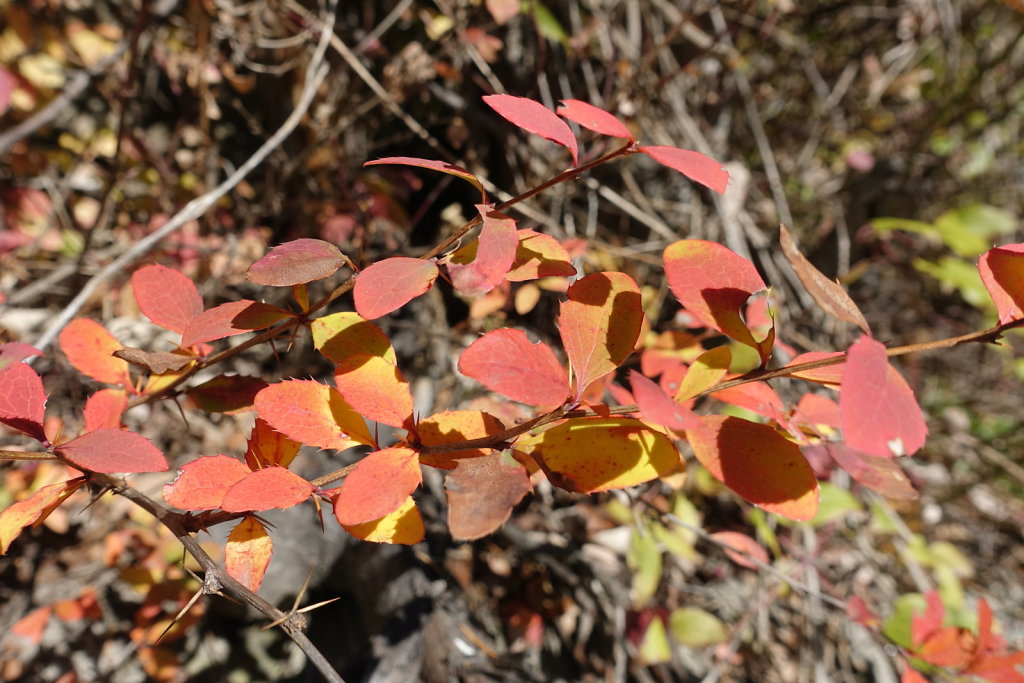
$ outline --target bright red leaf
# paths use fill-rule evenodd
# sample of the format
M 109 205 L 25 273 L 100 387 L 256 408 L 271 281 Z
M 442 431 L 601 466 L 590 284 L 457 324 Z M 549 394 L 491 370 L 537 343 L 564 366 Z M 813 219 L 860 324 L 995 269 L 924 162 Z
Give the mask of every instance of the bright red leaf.
M 724 552 L 734 562 L 744 567 L 752 569 L 759 569 L 758 562 L 769 565 L 770 559 L 766 550 L 750 536 L 738 532 L 726 531 L 711 533 L 712 538 L 725 546 Z
M 178 271 L 158 264 L 144 266 L 135 271 L 131 278 L 133 292 L 139 308 L 153 323 L 177 333 L 182 333 L 193 318 L 203 311 L 203 300 L 191 278 Z
M 198 344 L 248 332 L 267 327 L 292 316 L 288 311 L 263 303 L 243 299 L 238 301 L 225 303 L 202 312 L 191 320 L 182 334 L 181 347 L 185 348 Z
M 362 166 L 371 166 L 391 164 L 413 166 L 438 171 L 461 178 L 473 184 L 481 194 L 482 201 L 486 201 L 486 192 L 480 180 L 469 171 L 459 166 L 443 161 L 409 157 L 388 157 L 366 162 Z
M 128 387 L 133 386 L 127 362 L 112 355 L 124 347 L 102 325 L 91 319 L 81 318 L 71 321 L 59 334 L 59 344 L 71 364 L 80 372 L 100 382 Z
M 374 263 L 359 273 L 354 288 L 353 296 L 357 312 L 366 319 L 375 319 L 396 310 L 415 298 L 425 293 L 432 285 L 438 274 L 438 268 L 433 261 L 404 257 L 393 257 Z
M 254 403 L 257 413 L 278 431 L 299 442 L 321 448 L 342 450 L 358 445 L 373 445 L 375 442 L 361 416 L 353 410 L 336 389 L 314 381 L 306 380 L 288 380 L 267 386 L 257 394 Z
M 103 428 L 117 429 L 122 426 L 121 417 L 127 408 L 128 398 L 124 390 L 107 388 L 93 393 L 86 402 L 84 410 L 84 431 L 88 432 Z
M 334 501 L 334 514 L 342 525 L 357 525 L 382 518 L 398 510 L 410 495 L 422 482 L 418 453 L 412 449 L 396 447 L 373 452 L 357 462 L 355 467 L 346 477 Z
M 593 105 L 583 101 L 572 99 L 562 100 L 562 105 L 555 110 L 558 115 L 568 119 L 592 131 L 605 135 L 633 140 L 634 136 L 622 122 L 610 113 Z
M 1007 245 L 989 250 L 981 257 L 978 267 L 983 282 L 997 308 L 1000 323 L 1006 323 L 1024 317 L 1024 243 Z
M 175 480 L 163 486 L 163 497 L 168 504 L 184 510 L 211 510 L 221 508 L 225 493 L 233 485 L 252 472 L 245 463 L 236 458 L 225 455 L 201 457 L 183 466 Z
M 313 493 L 314 487 L 311 483 L 298 475 L 282 467 L 272 466 L 250 473 L 227 489 L 220 507 L 228 512 L 258 511 L 288 508 L 301 503 Z
M 347 263 L 343 253 L 334 245 L 320 239 L 303 238 L 287 242 L 275 247 L 250 267 L 247 274 L 248 279 L 257 284 L 272 286 L 290 286 L 307 283 L 329 277 Z
M 382 357 L 356 353 L 335 368 L 335 384 L 347 403 L 358 413 L 364 417 L 394 427 L 407 427 L 413 412 L 413 400 L 408 384 L 397 367 Z
M 518 244 L 513 264 L 505 275 L 505 279 L 512 282 L 519 282 L 547 277 L 572 276 L 577 272 L 572 263 L 572 258 L 564 246 L 551 236 L 526 228 L 517 231 Z
M 528 474 L 524 466 L 513 458 L 507 450 L 490 454 L 483 457 L 460 460 L 453 471 L 444 479 L 448 505 L 448 525 L 452 537 L 457 540 L 475 540 L 491 533 L 507 521 L 513 509 L 532 488 Z
M 22 432 L 43 443 L 47 442 L 43 425 L 45 405 L 47 399 L 42 381 L 31 367 L 21 362 L 16 362 L 0 370 L 0 422 Z
M 515 259 L 519 240 L 514 220 L 483 205 L 477 205 L 483 223 L 478 239 L 471 242 L 449 256 L 447 266 L 452 283 L 456 290 L 467 296 L 477 296 L 488 292 L 503 282 Z
M 258 591 L 270 562 L 273 550 L 273 543 L 264 526 L 253 516 L 245 516 L 234 528 L 229 535 L 225 547 L 225 568 L 230 576 L 237 580 L 253 592 Z
M 617 368 L 634 351 L 643 319 L 643 313 L 639 288 L 630 276 L 617 272 L 602 272 L 588 275 L 572 284 L 567 291 L 568 300 L 561 305 L 558 327 L 573 373 L 574 396 L 579 399 L 589 384 Z
M 861 336 L 848 350 L 839 399 L 841 425 L 845 443 L 855 450 L 880 457 L 911 455 L 924 444 L 927 432 L 921 411 L 909 386 L 899 372 L 889 364 L 884 345 L 866 336 Z
M 723 194 L 727 187 L 729 179 L 728 174 L 719 162 L 699 152 L 668 146 L 643 146 L 638 151 L 645 153 L 658 162 L 681 173 L 688 178 L 711 189 L 719 194 Z
M 792 372 L 790 376 L 837 388 L 842 383 L 843 363 L 836 364 L 817 368 Z M 807 352 L 797 356 L 785 367 L 797 366 L 804 363 L 808 363 L 824 359 L 843 356 L 843 352 Z
M 576 139 L 568 125 L 553 112 L 540 103 L 527 98 L 501 94 L 483 96 L 484 102 L 507 120 L 522 129 L 565 147 L 570 151 L 574 167 L 578 162 L 578 145 Z
M 472 343 L 461 355 L 458 366 L 460 372 L 478 381 L 490 390 L 525 404 L 546 408 L 552 408 L 562 404 L 570 393 L 568 376 L 550 348 L 542 343 L 532 344 L 523 331 L 509 328 L 489 332 Z
M 120 429 L 101 428 L 87 433 L 55 448 L 56 452 L 81 469 L 102 473 L 126 473 L 167 471 L 168 466 L 162 452 L 147 439 L 136 433 Z

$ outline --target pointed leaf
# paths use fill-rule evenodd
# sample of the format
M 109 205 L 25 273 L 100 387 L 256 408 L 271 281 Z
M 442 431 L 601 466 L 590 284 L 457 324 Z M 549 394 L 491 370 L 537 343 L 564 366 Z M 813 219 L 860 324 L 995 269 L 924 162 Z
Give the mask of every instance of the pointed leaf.
M 478 296 L 486 293 L 503 282 L 514 261 L 519 241 L 515 221 L 485 205 L 477 205 L 483 223 L 478 239 L 464 246 L 448 257 L 447 266 L 452 283 L 456 290 L 467 296 Z
M 413 400 L 408 384 L 396 366 L 379 356 L 356 354 L 337 366 L 335 372 L 335 382 L 338 390 L 352 409 L 364 417 L 393 427 L 405 427 L 411 418 L 413 409 Z
M 486 192 L 480 180 L 469 171 L 459 166 L 443 161 L 409 157 L 387 157 L 363 163 L 363 167 L 389 164 L 408 165 L 443 172 L 460 178 L 474 185 L 481 194 L 482 198 L 486 201 Z
M 144 368 L 152 373 L 159 374 L 178 371 L 184 369 L 195 361 L 195 357 L 190 355 L 185 352 L 177 353 L 158 351 L 146 351 L 141 349 L 126 347 L 113 352 L 114 357 L 124 360 L 133 365 Z
M 423 419 L 416 426 L 416 432 L 423 446 L 435 446 L 491 436 L 503 432 L 504 426 L 498 419 L 483 411 L 462 410 L 440 412 Z M 443 469 L 453 469 L 461 459 L 470 459 L 486 456 L 491 450 L 487 448 L 461 450 L 429 455 L 423 455 L 420 459 L 422 464 Z
M 258 591 L 270 562 L 273 550 L 273 544 L 263 525 L 254 516 L 246 516 L 234 528 L 229 535 L 225 547 L 225 567 L 229 575 L 254 592 Z
M 805 521 L 814 518 L 818 507 L 818 486 L 813 471 L 795 444 L 782 436 L 771 427 L 738 418 L 717 416 L 699 416 L 700 426 L 687 431 L 687 437 L 697 458 L 710 473 L 742 497 L 767 511 L 791 519 Z
M 364 354 L 380 356 L 391 363 L 397 365 L 397 359 L 388 337 L 379 327 L 354 312 L 341 312 L 318 318 L 312 322 L 311 329 L 314 345 L 323 355 L 337 363 L 342 363 L 350 356 L 356 354 Z
M 241 300 L 223 304 L 204 311 L 191 320 L 182 334 L 181 348 L 186 348 L 201 343 L 213 341 L 267 327 L 292 316 L 289 312 L 274 306 L 249 300 Z
M 400 509 L 410 495 L 423 481 L 417 452 L 411 449 L 397 447 L 385 449 L 371 453 L 356 463 L 355 467 L 346 477 L 334 501 L 334 513 L 339 522 L 346 526 L 361 524 L 382 518 Z
M 571 276 L 576 274 L 576 269 L 572 264 L 572 258 L 566 249 L 554 237 L 526 228 L 517 231 L 518 244 L 513 264 L 505 275 L 505 279 L 512 282 L 519 282 L 548 277 Z
M 302 444 L 273 429 L 263 418 L 257 418 L 247 444 L 247 450 L 245 456 L 246 463 L 250 469 L 255 470 L 270 466 L 278 466 L 287 468 L 298 453 Z
M 212 510 L 221 508 L 224 496 L 229 488 L 252 472 L 247 465 L 236 458 L 225 455 L 201 457 L 183 466 L 175 480 L 163 486 L 163 496 L 168 505 L 185 510 Z
M 30 366 L 19 361 L 0 369 L 0 423 L 22 432 L 43 443 L 48 442 L 43 425 L 46 397 L 42 380 Z
M 472 343 L 461 355 L 458 366 L 460 372 L 478 381 L 490 390 L 522 403 L 543 408 L 553 408 L 562 404 L 570 393 L 568 376 L 550 348 L 542 343 L 532 344 L 522 330 L 507 328 L 489 332 Z
M 622 122 L 610 113 L 593 105 L 583 101 L 572 99 L 565 99 L 562 106 L 558 107 L 556 111 L 558 115 L 568 119 L 592 131 L 605 135 L 633 140 L 634 136 Z
M 448 503 L 448 525 L 453 538 L 457 540 L 475 540 L 491 533 L 507 521 L 513 508 L 532 488 L 527 470 L 505 450 L 482 457 L 458 461 L 455 468 L 444 480 Z
M 380 519 L 356 525 L 343 525 L 346 531 L 356 537 L 369 542 L 412 545 L 423 540 L 425 533 L 425 529 L 421 515 L 415 505 L 414 499 L 410 495 L 399 508 L 390 514 Z
M 371 445 L 375 443 L 364 421 L 334 388 L 309 380 L 287 380 L 282 382 L 270 385 L 257 394 L 254 403 L 257 413 L 278 431 L 299 442 L 321 448 L 343 450 L 358 445 Z
M 68 324 L 59 334 L 59 344 L 71 364 L 80 372 L 100 382 L 128 387 L 133 385 L 126 361 L 114 357 L 113 353 L 123 348 L 121 344 L 96 321 L 80 317 Z
M 153 323 L 177 333 L 182 333 L 193 318 L 203 311 L 203 300 L 191 278 L 178 271 L 158 264 L 145 266 L 135 271 L 131 278 L 133 292 L 139 308 Z
M 1020 244 L 1011 244 L 989 250 L 981 257 L 978 267 L 983 282 L 996 306 L 1000 323 L 1006 323 L 1024 317 L 1024 243 Z
M 282 509 L 292 507 L 306 500 L 314 492 L 314 486 L 308 481 L 296 474 L 282 467 L 272 466 L 251 473 L 235 483 L 225 493 L 220 507 L 227 512 L 260 511 L 271 509 Z
M 914 500 L 919 497 L 910 480 L 896 461 L 887 457 L 878 457 L 857 452 L 843 443 L 830 442 L 806 448 L 824 448 L 832 459 L 858 483 L 888 498 L 899 500 Z
M 357 312 L 366 319 L 375 319 L 396 310 L 415 298 L 425 293 L 433 284 L 438 274 L 437 265 L 431 261 L 406 257 L 393 257 L 374 263 L 359 273 L 355 283 L 353 296 Z
M 84 410 L 84 431 L 88 432 L 103 428 L 117 429 L 122 427 L 122 416 L 127 408 L 128 400 L 126 393 L 119 389 L 103 389 L 92 394 L 86 402 Z
M 643 319 L 643 313 L 639 288 L 629 275 L 615 272 L 593 273 L 573 283 L 567 291 L 568 300 L 561 305 L 558 327 L 572 369 L 575 398 L 580 398 L 588 385 L 617 368 L 634 351 Z
M 570 151 L 574 167 L 578 161 L 578 146 L 577 141 L 568 125 L 553 112 L 540 103 L 527 98 L 501 94 L 483 96 L 483 101 L 505 119 L 522 129 L 565 147 Z
M 268 386 L 267 382 L 260 378 L 241 375 L 227 375 L 221 374 L 197 386 L 187 390 L 187 395 L 199 409 L 214 413 L 230 413 L 248 409 L 254 405 L 255 397 L 260 391 Z
M 669 623 L 672 634 L 677 642 L 690 647 L 702 647 L 728 641 L 728 633 L 722 621 L 703 609 L 692 607 L 683 607 L 673 610 L 669 617 Z
M 926 640 L 942 628 L 945 618 L 945 609 L 938 591 L 931 590 L 924 594 L 926 607 L 923 613 L 919 614 L 915 613 L 911 618 L 911 641 L 915 646 L 923 644 Z
M 780 225 L 780 242 L 784 255 L 790 263 L 809 294 L 823 311 L 842 321 L 858 326 L 866 334 L 870 334 L 871 330 L 861 311 L 839 283 L 828 278 L 817 269 L 799 250 L 789 232 L 784 225 Z
M 924 444 L 927 432 L 921 411 L 906 380 L 889 364 L 884 345 L 863 335 L 848 350 L 839 399 L 841 425 L 845 443 L 855 450 L 880 457 L 911 455 Z
M 99 473 L 126 473 L 167 471 L 168 466 L 164 456 L 148 439 L 136 433 L 119 429 L 101 428 L 84 434 L 73 440 L 56 447 L 55 451 L 79 468 Z
M 6 554 L 13 540 L 18 537 L 23 529 L 40 523 L 67 498 L 86 482 L 84 477 L 42 487 L 27 498 L 11 505 L 0 513 L 0 555 Z
M 334 245 L 320 239 L 301 238 L 276 246 L 249 268 L 247 275 L 248 279 L 257 284 L 272 286 L 292 286 L 319 280 L 330 276 L 347 263 L 343 253 Z
M 703 353 L 691 364 L 681 382 L 675 396 L 676 401 L 684 401 L 702 394 L 720 381 L 726 374 L 732 361 L 732 354 L 729 346 L 721 346 L 709 350 Z
M 517 441 L 516 448 L 524 451 L 536 460 L 553 484 L 569 491 L 591 493 L 634 486 L 666 474 L 680 464 L 680 456 L 671 440 L 637 420 L 630 418 L 584 418 L 563 422 L 537 436 L 528 436 Z
M 729 175 L 719 162 L 699 152 L 668 146 L 643 146 L 638 150 L 648 155 L 656 161 L 681 173 L 688 178 L 720 194 L 724 193 L 728 185 Z
M 711 538 L 725 546 L 724 552 L 734 562 L 741 566 L 756 570 L 760 568 L 757 562 L 769 565 L 770 559 L 766 550 L 750 536 L 738 532 L 726 531 L 711 533 Z

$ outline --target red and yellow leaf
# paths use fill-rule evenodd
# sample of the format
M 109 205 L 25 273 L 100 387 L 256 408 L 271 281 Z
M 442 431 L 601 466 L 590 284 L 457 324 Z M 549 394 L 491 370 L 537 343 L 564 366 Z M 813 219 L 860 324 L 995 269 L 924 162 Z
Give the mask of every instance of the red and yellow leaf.
M 639 288 L 629 275 L 615 272 L 603 272 L 588 275 L 572 284 L 567 291 L 568 300 L 561 305 L 558 327 L 572 369 L 575 398 L 579 399 L 591 383 L 614 370 L 633 352 L 641 329 L 643 314 Z
M 103 428 L 116 429 L 122 427 L 121 417 L 127 408 L 128 400 L 126 392 L 120 389 L 111 389 L 107 388 L 93 393 L 86 402 L 84 410 L 84 420 L 85 424 L 84 431 L 88 432 Z
M 554 113 L 542 104 L 531 99 L 502 94 L 483 96 L 484 102 L 504 118 L 518 127 L 564 147 L 570 151 L 574 167 L 578 161 L 578 143 L 569 126 Z
M 558 115 L 568 119 L 592 131 L 605 135 L 633 140 L 634 136 L 622 122 L 610 113 L 593 105 L 583 101 L 572 99 L 565 99 L 556 111 Z
M 288 437 L 274 429 L 263 418 L 256 418 L 248 443 L 245 458 L 246 463 L 251 470 L 255 470 L 270 466 L 278 466 L 287 468 L 298 453 L 302 444 Z
M 53 484 L 42 487 L 26 499 L 14 503 L 0 513 L 0 555 L 6 554 L 11 544 L 24 528 L 40 524 L 54 510 L 81 486 L 85 483 L 86 478 L 77 478 L 67 481 Z
M 713 398 L 750 411 L 754 413 L 774 420 L 783 421 L 785 409 L 783 401 L 767 382 L 759 381 L 753 381 L 717 391 L 710 394 Z
M 225 493 L 229 488 L 249 474 L 251 470 L 247 465 L 236 458 L 225 455 L 218 455 L 199 458 L 183 466 L 175 480 L 163 486 L 163 497 L 168 504 L 184 510 L 212 510 L 221 508 Z
M 254 403 L 257 413 L 276 430 L 299 442 L 321 448 L 343 450 L 356 445 L 372 445 L 376 443 L 363 420 L 334 388 L 311 380 L 286 380 L 266 387 L 257 394 Z
M 390 164 L 413 166 L 437 171 L 461 178 L 474 185 L 481 194 L 482 201 L 486 201 L 486 192 L 480 180 L 469 171 L 457 165 L 443 161 L 409 157 L 387 157 L 363 163 L 363 167 Z
M 129 473 L 166 471 L 168 466 L 163 453 L 146 438 L 136 433 L 120 429 L 101 428 L 86 433 L 73 440 L 56 447 L 55 451 L 78 468 L 100 473 Z
M 45 413 L 45 404 L 47 399 L 41 377 L 29 366 L 19 361 L 0 369 L 0 423 L 23 432 L 40 442 L 47 442 L 43 424 Z
M 489 389 L 521 403 L 546 408 L 552 408 L 562 404 L 570 393 L 568 376 L 550 348 L 542 343 L 532 344 L 522 330 L 508 328 L 490 331 L 472 343 L 461 355 L 458 366 L 460 372 L 478 381 Z
M 911 455 L 925 443 L 927 429 L 912 390 L 896 369 L 889 364 L 884 345 L 863 335 L 849 348 L 844 369 L 839 401 L 841 424 L 845 443 L 855 450 L 879 457 Z
M 306 500 L 314 492 L 314 486 L 302 477 L 282 467 L 272 466 L 248 474 L 228 488 L 223 497 L 221 508 L 228 512 L 259 511 L 271 509 L 282 509 L 292 507 Z
M 693 361 L 682 380 L 675 394 L 676 401 L 684 401 L 698 396 L 717 384 L 727 373 L 732 360 L 732 354 L 729 346 L 721 346 L 706 351 Z
M 591 493 L 634 486 L 662 476 L 675 469 L 681 463 L 679 454 L 669 437 L 632 418 L 584 418 L 563 422 L 540 434 L 519 439 L 515 446 L 529 455 L 539 464 L 553 484 L 569 491 Z
M 433 261 L 406 257 L 393 257 L 374 263 L 359 273 L 354 288 L 353 296 L 357 312 L 366 319 L 374 319 L 395 311 L 413 299 L 425 293 L 433 284 L 438 274 L 438 268 Z
M 225 567 L 229 575 L 254 592 L 258 591 L 270 562 L 273 551 L 273 543 L 264 526 L 254 516 L 245 516 L 234 528 L 229 535 L 225 547 Z
M 548 277 L 574 276 L 577 272 L 572 263 L 572 259 L 568 252 L 555 238 L 528 228 L 517 230 L 518 244 L 513 262 L 505 276 L 507 281 L 518 282 Z
M 418 453 L 412 449 L 398 447 L 384 449 L 371 453 L 356 463 L 355 468 L 347 475 L 334 500 L 334 513 L 339 522 L 346 526 L 362 524 L 380 519 L 399 510 L 412 493 L 422 482 Z
M 728 185 L 729 175 L 719 162 L 699 152 L 668 146 L 644 146 L 637 150 L 648 155 L 656 161 L 677 171 L 693 181 L 705 186 L 719 194 L 723 194 Z
M 811 468 L 797 446 L 769 426 L 733 417 L 715 416 L 699 416 L 699 425 L 687 430 L 687 437 L 697 458 L 710 473 L 742 497 L 767 511 L 791 519 L 805 521 L 814 518 L 818 507 L 818 483 Z
M 158 264 L 144 266 L 135 271 L 131 278 L 133 293 L 140 310 L 155 324 L 177 333 L 182 333 L 193 318 L 203 311 L 203 300 L 191 278 L 178 271 Z
M 315 319 L 310 326 L 315 347 L 325 356 L 336 363 L 343 363 L 349 357 L 355 354 L 363 354 L 380 356 L 391 363 L 397 365 L 397 359 L 388 337 L 379 327 L 354 312 L 340 312 Z
M 364 417 L 393 427 L 408 427 L 412 416 L 413 401 L 409 386 L 397 367 L 380 356 L 354 354 L 335 368 L 335 381 L 338 390 L 352 409 Z
M 519 240 L 515 221 L 511 218 L 495 211 L 490 206 L 478 205 L 477 208 L 482 218 L 482 227 L 477 239 L 467 244 L 450 255 L 447 260 L 448 271 L 453 285 L 457 291 L 467 296 L 477 296 L 487 293 L 503 282 L 515 259 Z
M 343 525 L 346 531 L 359 539 L 371 542 L 395 544 L 412 545 L 423 540 L 425 533 L 425 529 L 421 515 L 415 505 L 414 499 L 410 495 L 400 507 L 388 515 L 380 519 L 356 525 Z
M 292 316 L 289 312 L 274 306 L 249 300 L 241 300 L 223 304 L 204 311 L 191 320 L 182 334 L 181 346 L 185 348 L 206 342 L 213 341 L 267 327 Z
M 127 362 L 112 356 L 114 352 L 123 348 L 120 342 L 115 339 L 102 325 L 91 319 L 82 318 L 71 321 L 59 334 L 59 344 L 71 364 L 80 372 L 100 382 L 128 387 L 133 386 Z
M 1007 245 L 989 250 L 981 258 L 978 265 L 981 278 L 992 299 L 996 306 L 1000 323 L 1006 323 L 1024 317 L 1024 243 Z
M 292 286 L 319 280 L 330 276 L 347 263 L 343 253 L 334 245 L 320 239 L 301 238 L 276 246 L 249 268 L 247 275 L 248 279 L 257 284 L 272 286 Z
M 501 451 L 481 457 L 457 461 L 455 469 L 444 479 L 448 505 L 448 525 L 452 537 L 457 540 L 474 540 L 490 534 L 508 520 L 512 510 L 532 488 L 526 468 L 512 457 L 508 451 Z
M 464 410 L 440 412 L 423 419 L 416 426 L 416 432 L 421 443 L 425 446 L 434 446 L 490 436 L 500 433 L 505 429 L 501 421 L 489 414 L 481 411 Z M 461 450 L 421 456 L 420 460 L 422 464 L 443 469 L 453 469 L 460 460 L 483 457 L 491 451 L 486 448 Z

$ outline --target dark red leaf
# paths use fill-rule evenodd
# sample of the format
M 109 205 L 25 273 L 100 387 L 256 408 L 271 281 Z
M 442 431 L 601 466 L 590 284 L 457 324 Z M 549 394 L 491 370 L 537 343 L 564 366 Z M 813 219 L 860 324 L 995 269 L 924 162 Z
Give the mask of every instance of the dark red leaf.
M 327 278 L 347 263 L 343 253 L 334 245 L 320 239 L 301 238 L 282 244 L 274 248 L 250 267 L 247 274 L 249 280 L 258 284 L 272 286 L 291 286 Z
M 22 432 L 43 443 L 48 442 L 43 427 L 45 404 L 47 399 L 42 381 L 31 367 L 21 362 L 16 362 L 0 370 L 0 422 Z
M 274 306 L 249 300 L 242 300 L 223 304 L 204 311 L 191 320 L 182 334 L 182 348 L 264 328 L 292 316 L 289 312 Z
M 624 124 L 610 113 L 584 101 L 572 99 L 562 100 L 563 104 L 555 111 L 558 115 L 568 119 L 588 129 L 601 134 L 633 140 L 634 136 Z
M 460 372 L 478 381 L 489 389 L 521 403 L 546 408 L 552 408 L 562 404 L 570 392 L 568 376 L 550 348 L 542 343 L 532 344 L 523 331 L 514 329 L 502 329 L 489 332 L 472 343 L 461 355 L 458 366 Z
M 668 146 L 647 146 L 638 148 L 640 152 L 646 153 L 658 162 L 681 173 L 692 180 L 709 188 L 721 194 L 726 190 L 729 178 L 728 174 L 719 162 L 699 152 Z
M 188 390 L 186 395 L 202 410 L 214 413 L 229 413 L 245 409 L 253 406 L 256 394 L 269 384 L 262 379 L 255 377 L 236 375 L 231 376 L 222 374 Z
M 168 466 L 163 454 L 147 439 L 136 433 L 119 429 L 102 428 L 86 433 L 71 441 L 57 447 L 55 451 L 79 468 L 100 473 L 125 473 L 166 471 Z
M 443 172 L 463 179 L 471 183 L 480 191 L 482 200 L 486 202 L 486 193 L 480 180 L 469 171 L 459 166 L 442 161 L 410 157 L 387 157 L 363 163 L 364 167 L 369 166 L 392 164 L 413 166 Z
M 142 267 L 133 274 L 131 280 L 134 295 L 140 310 L 155 324 L 177 333 L 182 333 L 193 318 L 203 311 L 203 301 L 193 281 L 182 273 L 162 265 L 154 264 Z
M 540 103 L 527 98 L 501 94 L 483 96 L 484 102 L 504 118 L 523 130 L 540 136 L 565 147 L 570 151 L 574 167 L 578 161 L 578 145 L 576 139 L 568 125 L 553 112 Z
M 396 310 L 415 298 L 425 293 L 432 285 L 438 274 L 437 265 L 431 261 L 406 257 L 393 257 L 377 262 L 360 272 L 356 280 L 353 293 L 356 310 L 365 319 L 375 319 Z

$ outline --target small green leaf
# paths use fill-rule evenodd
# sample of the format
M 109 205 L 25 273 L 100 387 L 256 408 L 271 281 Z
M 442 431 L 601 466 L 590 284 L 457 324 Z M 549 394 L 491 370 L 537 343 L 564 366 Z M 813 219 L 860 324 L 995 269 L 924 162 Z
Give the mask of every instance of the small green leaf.
M 660 581 L 662 568 L 662 554 L 653 535 L 646 531 L 634 530 L 627 559 L 627 563 L 633 571 L 632 592 L 634 605 L 643 606 L 656 594 Z
M 671 645 L 668 639 L 663 619 L 655 617 L 650 623 L 642 639 L 639 650 L 640 657 L 645 664 L 649 665 L 667 662 L 671 660 Z
M 725 642 L 729 636 L 724 625 L 717 617 L 702 609 L 689 607 L 675 609 L 670 615 L 669 622 L 672 634 L 679 643 L 692 647 L 700 647 Z
M 819 487 L 819 507 L 817 515 L 811 522 L 813 526 L 823 526 L 833 522 L 842 520 L 846 515 L 862 510 L 862 505 L 848 490 L 842 489 L 828 482 L 820 482 Z
M 892 613 L 885 622 L 882 629 L 883 634 L 896 644 L 905 648 L 912 647 L 911 619 L 913 615 L 923 613 L 927 607 L 924 597 L 917 592 L 900 596 L 896 599 Z

